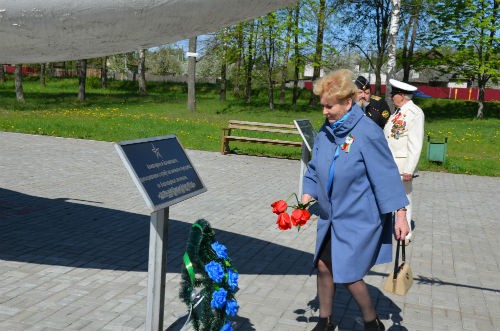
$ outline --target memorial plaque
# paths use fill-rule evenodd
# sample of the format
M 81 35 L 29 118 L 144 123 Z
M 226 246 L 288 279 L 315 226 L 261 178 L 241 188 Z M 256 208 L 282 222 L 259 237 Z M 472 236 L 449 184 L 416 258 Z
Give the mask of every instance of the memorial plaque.
M 148 206 L 153 210 L 156 211 L 192 197 L 206 191 L 206 188 L 197 173 L 180 143 L 175 135 L 164 136 L 119 142 L 115 146 L 120 156 L 136 185 L 139 189 Z
M 309 151 L 310 153 L 312 150 L 317 133 L 310 121 L 309 119 L 298 119 L 293 121 L 298 130 L 301 136 Z

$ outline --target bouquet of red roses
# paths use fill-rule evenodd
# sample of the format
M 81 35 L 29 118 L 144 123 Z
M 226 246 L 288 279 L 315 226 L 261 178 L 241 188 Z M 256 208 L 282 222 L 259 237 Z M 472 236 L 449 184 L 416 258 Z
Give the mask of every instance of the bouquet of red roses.
M 306 209 L 315 201 L 313 200 L 306 203 L 299 203 L 296 193 L 292 193 L 286 200 L 279 200 L 272 203 L 271 205 L 273 213 L 277 214 L 278 218 L 276 222 L 280 230 L 287 230 L 292 228 L 292 226 L 296 226 L 299 232 L 301 226 L 305 225 L 311 216 L 310 212 Z M 288 205 L 287 201 L 292 195 L 296 197 L 297 205 Z M 293 210 L 290 215 L 287 212 L 287 210 L 290 206 Z

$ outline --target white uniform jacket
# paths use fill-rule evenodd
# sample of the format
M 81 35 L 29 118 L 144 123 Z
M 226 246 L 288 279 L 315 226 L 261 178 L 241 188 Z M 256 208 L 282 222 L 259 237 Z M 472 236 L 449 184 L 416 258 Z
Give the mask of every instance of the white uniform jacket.
M 424 136 L 424 114 L 421 108 L 414 104 L 412 100 L 410 100 L 400 108 L 400 110 L 391 115 L 384 128 L 384 134 L 399 170 L 400 174 L 406 173 L 413 174 L 417 171 L 417 167 L 422 148 Z

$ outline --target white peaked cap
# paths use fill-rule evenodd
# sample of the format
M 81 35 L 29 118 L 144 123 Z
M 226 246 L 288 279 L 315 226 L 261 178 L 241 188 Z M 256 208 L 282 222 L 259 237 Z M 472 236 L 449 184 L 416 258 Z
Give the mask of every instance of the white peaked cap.
M 414 86 L 404 82 L 399 81 L 394 79 L 390 79 L 389 82 L 393 89 L 392 88 L 392 93 L 408 93 L 410 94 L 417 90 L 417 87 Z

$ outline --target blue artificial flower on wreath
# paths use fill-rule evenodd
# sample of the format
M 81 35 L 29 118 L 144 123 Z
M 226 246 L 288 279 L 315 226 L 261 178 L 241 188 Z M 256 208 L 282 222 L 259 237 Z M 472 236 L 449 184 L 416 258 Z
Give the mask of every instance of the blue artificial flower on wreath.
M 239 277 L 238 273 L 233 270 L 234 269 L 229 268 L 227 274 L 227 280 L 229 287 L 231 291 L 234 291 L 238 285 L 238 277 Z
M 224 259 L 229 259 L 227 252 L 227 249 L 225 245 L 219 243 L 219 242 L 215 242 L 211 244 L 212 249 L 213 249 L 219 258 Z
M 227 300 L 227 292 L 224 288 L 220 288 L 220 289 L 213 292 L 211 303 L 211 307 L 220 309 L 221 308 L 226 304 Z
M 220 331 L 233 331 L 233 329 L 231 325 L 231 323 L 229 320 L 221 329 Z
M 224 269 L 220 263 L 213 261 L 212 261 L 205 265 L 205 270 L 210 278 L 216 282 L 219 283 L 223 280 L 224 276 Z
M 233 299 L 226 301 L 226 308 L 225 310 L 227 315 L 231 317 L 235 316 L 237 314 L 239 307 L 237 301 Z

